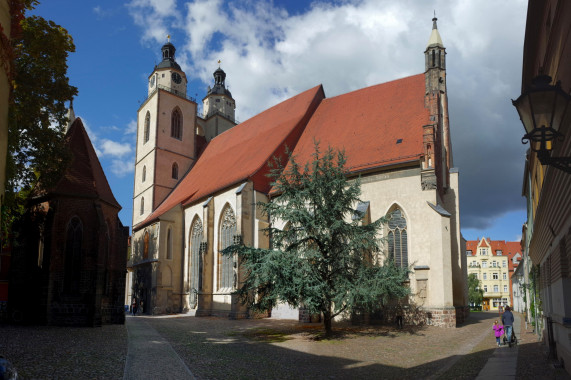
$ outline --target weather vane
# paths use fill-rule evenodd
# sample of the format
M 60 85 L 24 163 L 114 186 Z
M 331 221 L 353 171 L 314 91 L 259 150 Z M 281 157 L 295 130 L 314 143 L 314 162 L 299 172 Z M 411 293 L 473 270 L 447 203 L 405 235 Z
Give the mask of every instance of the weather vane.
M 221 60 L 218 60 L 219 67 L 220 69 Z
M 167 36 L 168 43 L 170 43 L 170 39 L 171 37 L 172 36 L 168 35 Z

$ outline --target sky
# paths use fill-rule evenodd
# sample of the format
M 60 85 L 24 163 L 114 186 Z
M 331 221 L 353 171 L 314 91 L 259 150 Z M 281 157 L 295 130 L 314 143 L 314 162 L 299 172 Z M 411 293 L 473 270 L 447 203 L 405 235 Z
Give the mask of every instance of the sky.
M 68 58 L 70 84 L 78 87 L 79 93 L 73 104 L 75 113 L 85 125 L 115 196 L 123 208 L 119 215 L 123 225 L 131 226 L 137 111 L 147 94 L 147 80 L 155 65 L 161 61 L 161 49 L 169 34 L 176 49 L 176 59 L 189 79 L 187 94 L 202 100 L 220 62 L 227 75 L 226 82 L 236 102 L 236 119 L 243 121 L 284 100 L 319 84 L 323 85 L 327 97 L 424 72 L 424 52 L 431 32 L 434 13 L 438 19 L 438 28 L 447 53 L 447 79 L 453 163 L 459 169 L 461 230 L 467 241 L 489 236 L 493 240 L 519 241 L 526 217 L 525 199 L 521 197 L 526 146 L 521 144 L 523 128 L 511 101 L 521 94 L 521 73 L 527 0 L 331 0 L 327 1 L 277 0 L 198 0 L 194 1 L 170 0 L 43 0 L 32 13 L 54 21 L 69 31 L 77 49 Z

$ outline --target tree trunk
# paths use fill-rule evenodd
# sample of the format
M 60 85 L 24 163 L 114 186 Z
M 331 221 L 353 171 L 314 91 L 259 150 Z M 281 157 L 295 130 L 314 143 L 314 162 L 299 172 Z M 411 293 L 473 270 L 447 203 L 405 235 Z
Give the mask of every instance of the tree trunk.
M 325 335 L 330 335 L 332 332 L 332 314 L 330 310 L 323 312 L 324 320 Z

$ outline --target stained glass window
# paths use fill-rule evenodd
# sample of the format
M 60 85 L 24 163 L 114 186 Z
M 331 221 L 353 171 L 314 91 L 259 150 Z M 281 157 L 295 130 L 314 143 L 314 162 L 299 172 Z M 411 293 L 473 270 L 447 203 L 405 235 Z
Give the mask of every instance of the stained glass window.
M 219 260 L 218 264 L 219 270 L 219 281 L 218 279 L 219 288 L 229 288 L 233 287 L 234 279 L 234 258 L 230 255 L 222 255 L 221 252 L 226 248 L 232 245 L 234 241 L 234 237 L 236 234 L 236 219 L 233 211 L 228 205 L 223 212 L 222 215 L 220 227 L 220 243 Z
M 406 219 L 403 216 L 401 210 L 397 208 L 388 215 L 388 234 L 387 238 L 389 259 L 394 261 L 397 266 L 404 267 L 408 267 L 408 247 L 407 240 L 408 240 Z

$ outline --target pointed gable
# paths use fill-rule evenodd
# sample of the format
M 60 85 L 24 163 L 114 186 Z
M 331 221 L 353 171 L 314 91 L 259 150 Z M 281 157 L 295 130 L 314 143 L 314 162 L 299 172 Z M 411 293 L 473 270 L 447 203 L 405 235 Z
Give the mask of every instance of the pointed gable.
M 116 200 L 112 192 L 92 144 L 80 118 L 76 118 L 70 127 L 67 132 L 65 143 L 68 147 L 72 155 L 71 162 L 65 173 L 51 193 L 59 195 L 67 195 L 85 197 L 96 197 L 107 203 L 120 209 L 121 207 Z
M 267 192 L 271 181 L 266 175 L 268 171 L 268 162 L 275 156 L 284 155 L 286 145 L 291 149 L 295 146 L 299 137 L 316 108 L 325 96 L 321 85 L 320 85 L 291 98 L 263 112 L 219 135 L 210 142 L 194 166 L 171 193 L 142 224 L 148 223 L 177 205 L 187 205 L 231 186 L 247 180 L 253 180 L 255 190 Z
M 489 248 L 490 246 L 486 238 L 482 238 L 480 241 L 480 242 L 478 246 L 484 248 L 482 247 L 487 247 Z
M 423 153 L 423 126 L 431 123 L 429 111 L 425 106 L 425 74 L 419 74 L 355 91 L 323 100 L 312 117 L 293 153 L 298 163 L 303 164 L 310 161 L 314 150 L 314 141 L 319 141 L 321 149 L 325 150 L 328 146 L 344 150 L 347 157 L 346 168 L 353 173 L 386 166 L 418 161 Z

